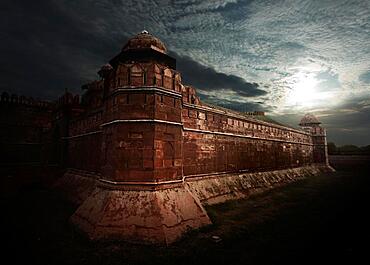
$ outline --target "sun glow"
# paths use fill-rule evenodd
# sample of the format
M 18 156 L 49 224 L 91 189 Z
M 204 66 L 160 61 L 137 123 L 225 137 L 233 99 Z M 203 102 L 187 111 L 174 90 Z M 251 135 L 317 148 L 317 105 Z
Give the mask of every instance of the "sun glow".
M 291 90 L 287 91 L 286 103 L 291 106 L 293 105 L 297 106 L 306 107 L 314 105 L 315 101 L 319 99 L 319 94 L 315 88 L 318 82 L 314 77 L 306 74 L 297 74 L 292 78 L 291 83 Z

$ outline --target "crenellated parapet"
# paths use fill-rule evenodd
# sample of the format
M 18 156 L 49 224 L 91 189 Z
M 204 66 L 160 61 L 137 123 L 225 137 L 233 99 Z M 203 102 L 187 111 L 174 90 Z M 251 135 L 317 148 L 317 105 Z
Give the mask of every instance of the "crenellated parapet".
M 81 87 L 84 92 L 81 99 L 81 103 L 87 110 L 91 110 L 94 111 L 97 109 L 101 108 L 103 106 L 104 94 L 104 79 L 100 80 L 96 80 L 92 82 L 86 84 Z
M 79 106 L 81 102 L 80 101 L 80 97 L 78 94 L 74 95 L 66 90 L 64 94 L 60 97 L 58 99 L 56 102 L 56 104 L 58 108 L 68 106 Z
M 0 97 L 0 165 L 13 166 L 16 168 L 20 168 L 26 165 L 43 165 L 52 160 L 50 155 L 51 137 L 50 133 L 52 128 L 53 114 L 56 105 L 52 102 L 35 99 L 31 97 L 27 97 L 22 95 L 10 94 L 3 92 Z
M 20 96 L 16 94 L 10 94 L 4 91 L 1 95 L 0 100 L 0 104 L 4 104 L 21 105 L 30 106 L 40 108 L 50 108 L 54 107 L 54 103 L 53 102 L 36 99 L 22 95 Z
M 36 99 L 31 97 L 21 96 L 14 94 L 9 94 L 6 92 L 2 92 L 0 99 L 0 124 L 2 128 L 8 127 L 2 134 L 4 140 L 5 138 L 14 139 L 10 141 L 17 142 L 25 141 L 21 138 L 27 139 L 27 141 L 31 141 L 30 139 L 36 137 L 30 135 L 40 134 L 42 131 L 46 131 L 52 127 L 51 123 L 53 112 L 55 108 L 55 104 L 53 102 Z M 17 130 L 17 134 L 13 132 Z

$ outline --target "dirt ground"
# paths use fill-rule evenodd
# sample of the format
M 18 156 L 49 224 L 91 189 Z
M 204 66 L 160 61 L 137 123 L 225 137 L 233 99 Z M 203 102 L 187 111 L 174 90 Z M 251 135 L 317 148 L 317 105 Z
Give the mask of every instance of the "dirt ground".
M 3 261 L 7 255 L 11 258 L 11 263 L 20 262 L 27 264 L 210 264 L 292 264 L 345 263 L 350 264 L 363 263 L 362 258 L 367 260 L 369 227 L 367 198 L 370 190 L 370 157 L 348 156 L 334 156 L 330 158 L 332 166 L 338 169 L 336 173 L 313 177 L 243 200 L 229 202 L 206 208 L 213 222 L 213 225 L 188 234 L 180 241 L 168 247 L 135 245 L 122 242 L 90 242 L 73 230 L 67 220 L 77 208 L 66 202 L 58 193 L 39 184 L 28 185 L 8 192 L 2 192 L 0 196 L 1 218 L 1 233 Z

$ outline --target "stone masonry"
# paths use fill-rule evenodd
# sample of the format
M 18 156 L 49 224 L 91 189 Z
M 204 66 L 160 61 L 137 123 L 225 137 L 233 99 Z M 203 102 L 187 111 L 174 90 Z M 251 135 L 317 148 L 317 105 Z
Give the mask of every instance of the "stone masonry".
M 54 108 L 53 127 L 58 126 L 61 160 L 66 172 L 57 185 L 66 191 L 74 201 L 80 205 L 71 218 L 71 222 L 91 239 L 120 239 L 138 242 L 168 244 L 180 238 L 186 231 L 211 224 L 203 205 L 239 198 L 330 169 L 327 158 L 326 133 L 316 118 L 307 114 L 301 121 L 302 130 L 294 129 L 266 119 L 263 112 L 241 113 L 204 103 L 197 96 L 195 88 L 182 84 L 180 72 L 176 71 L 176 60 L 167 54 L 165 45 L 157 38 L 144 31 L 129 40 L 120 53 L 98 71 L 101 79 L 83 86 L 85 92 L 80 101 L 67 92 L 59 101 L 59 108 Z

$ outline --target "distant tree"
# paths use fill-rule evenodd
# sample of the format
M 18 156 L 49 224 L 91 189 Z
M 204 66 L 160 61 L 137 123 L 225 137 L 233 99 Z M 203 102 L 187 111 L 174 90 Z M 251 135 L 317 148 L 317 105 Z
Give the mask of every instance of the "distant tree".
M 336 146 L 335 143 L 331 142 L 328 142 L 327 146 L 328 148 L 328 154 L 331 155 L 337 154 L 338 151 Z
M 327 144 L 328 150 L 328 154 L 331 155 L 370 155 L 370 145 L 359 147 L 355 145 L 350 145 L 336 146 L 335 143 L 332 142 L 328 142 Z
M 365 155 L 370 155 L 370 145 L 366 145 L 368 146 L 364 146 L 359 149 L 361 149 L 361 153 Z
M 354 145 L 345 145 L 340 147 L 339 146 L 338 150 L 340 154 L 345 154 L 352 155 L 359 154 L 361 153 L 361 149 L 358 146 Z

